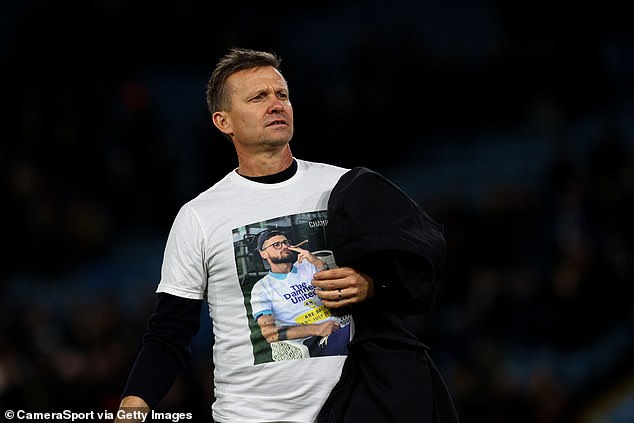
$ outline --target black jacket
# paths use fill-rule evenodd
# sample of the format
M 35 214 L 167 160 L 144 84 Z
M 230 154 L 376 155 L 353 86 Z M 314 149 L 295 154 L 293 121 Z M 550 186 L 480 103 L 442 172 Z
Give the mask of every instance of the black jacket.
M 437 282 L 442 274 L 446 245 L 442 228 L 401 190 L 383 176 L 366 168 L 354 168 L 343 175 L 333 189 L 328 205 L 327 241 L 338 265 L 352 267 L 372 277 L 375 282 L 375 296 L 350 308 L 356 329 L 341 376 L 317 418 L 317 423 L 384 423 L 432 423 L 459 422 L 450 396 L 440 374 L 428 354 L 428 347 L 406 327 L 404 316 L 415 314 L 424 314 L 430 310 L 434 301 Z

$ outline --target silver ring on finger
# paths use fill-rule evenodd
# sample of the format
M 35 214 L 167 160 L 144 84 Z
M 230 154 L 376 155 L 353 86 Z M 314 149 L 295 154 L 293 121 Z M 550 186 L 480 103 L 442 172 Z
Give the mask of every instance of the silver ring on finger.
M 343 299 L 341 289 L 338 289 L 338 301 L 341 301 Z

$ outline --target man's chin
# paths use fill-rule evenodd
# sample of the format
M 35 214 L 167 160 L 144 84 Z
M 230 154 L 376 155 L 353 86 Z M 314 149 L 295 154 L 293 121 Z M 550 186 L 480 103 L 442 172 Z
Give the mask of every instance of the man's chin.
M 287 126 L 282 126 L 274 128 L 270 128 L 270 132 L 269 143 L 274 144 L 281 145 L 289 143 L 293 135 L 293 129 Z
M 297 261 L 298 255 L 299 254 L 295 252 L 291 252 L 290 254 L 284 257 L 285 261 L 289 263 L 293 263 Z
M 274 260 L 274 263 L 278 264 L 285 263 L 293 263 L 297 260 L 298 254 L 298 253 L 289 250 L 289 254 L 286 254 L 278 259 Z
M 277 138 L 273 138 L 268 140 L 267 144 L 274 147 L 279 147 L 284 146 L 290 143 L 291 138 L 289 137 L 281 137 Z

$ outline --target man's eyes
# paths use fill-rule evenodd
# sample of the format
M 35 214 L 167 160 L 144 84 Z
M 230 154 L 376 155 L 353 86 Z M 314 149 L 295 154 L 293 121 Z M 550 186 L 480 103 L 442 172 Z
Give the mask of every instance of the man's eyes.
M 266 96 L 266 94 L 262 93 L 263 94 L 258 94 L 253 96 L 249 98 L 249 101 L 255 101 L 255 102 L 263 100 Z M 284 92 L 279 92 L 277 93 L 276 94 L 277 98 L 283 100 L 288 100 L 288 93 Z

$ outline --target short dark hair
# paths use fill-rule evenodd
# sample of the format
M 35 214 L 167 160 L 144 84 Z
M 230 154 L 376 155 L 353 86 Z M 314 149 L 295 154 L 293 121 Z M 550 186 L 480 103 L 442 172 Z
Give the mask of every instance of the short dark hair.
M 230 107 L 228 96 L 225 88 L 227 78 L 238 71 L 260 67 L 271 66 L 279 71 L 281 63 L 281 58 L 274 53 L 241 48 L 232 48 L 217 63 L 208 81 L 207 88 L 207 104 L 209 110 L 212 114 L 217 111 L 226 110 Z

